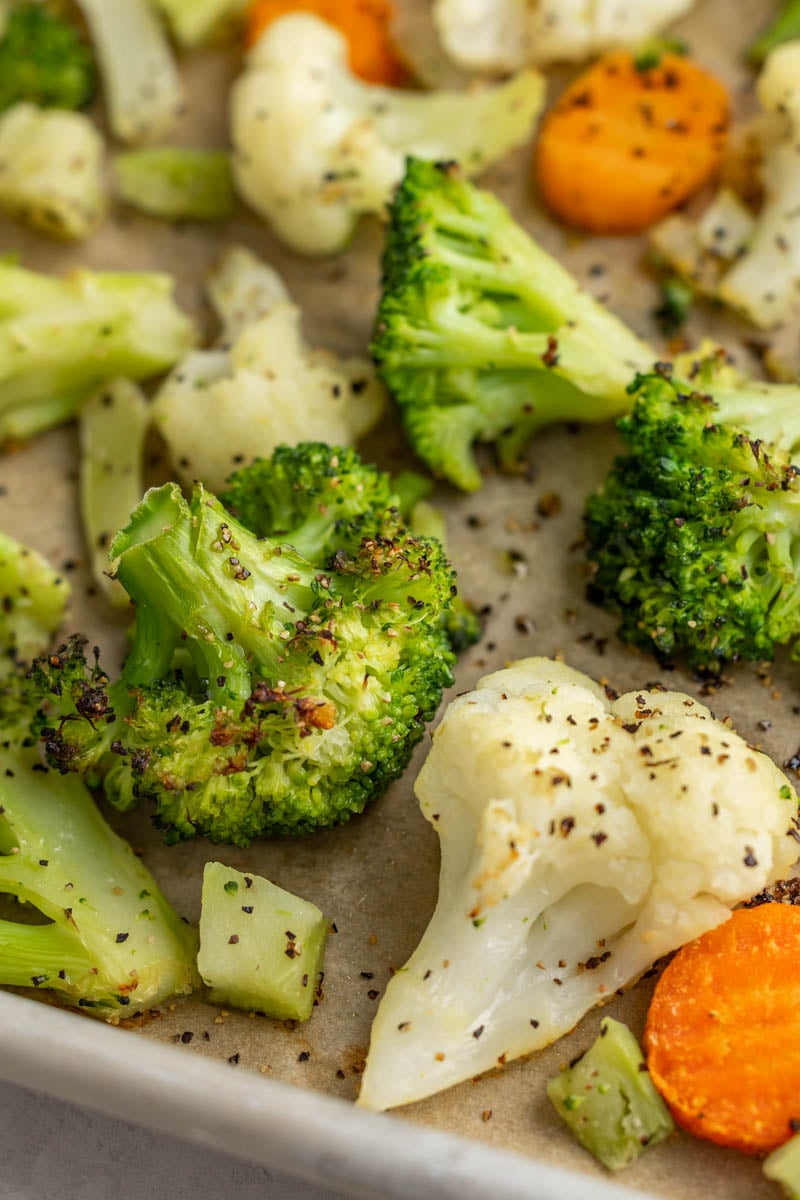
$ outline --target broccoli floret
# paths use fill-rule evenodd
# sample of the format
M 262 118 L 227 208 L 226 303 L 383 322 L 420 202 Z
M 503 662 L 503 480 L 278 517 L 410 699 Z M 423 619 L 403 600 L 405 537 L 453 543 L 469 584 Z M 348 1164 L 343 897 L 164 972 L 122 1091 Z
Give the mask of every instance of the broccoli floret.
M 119 375 L 139 381 L 162 372 L 186 354 L 194 339 L 193 325 L 172 300 L 173 279 L 163 274 L 75 271 L 61 279 L 0 261 L 0 443 L 9 438 L 24 438 L 73 418 L 93 390 Z
M 695 372 L 691 384 L 672 377 L 669 368 L 637 379 L 631 389 L 636 402 L 631 414 L 618 422 L 627 453 L 617 458 L 601 490 L 588 501 L 586 519 L 590 558 L 596 566 L 589 595 L 621 618 L 620 635 L 627 641 L 665 657 L 683 653 L 691 667 L 716 673 L 723 662 L 737 659 L 770 660 L 777 644 L 793 643 L 795 656 L 800 628 L 800 593 L 797 551 L 800 535 L 800 482 L 789 453 L 800 443 L 800 408 L 797 386 L 749 382 L 717 360 L 709 360 Z
M 431 481 L 413 472 L 403 472 L 392 478 L 363 463 L 354 449 L 338 450 L 333 458 L 327 444 L 306 443 L 294 448 L 280 447 L 270 460 L 262 460 L 233 475 L 221 499 L 251 531 L 261 536 L 285 535 L 296 549 L 319 564 L 338 551 L 356 552 L 365 528 L 373 533 L 388 521 L 387 535 L 391 537 L 398 513 L 415 537 L 438 541 L 446 550 L 444 522 L 425 501 L 432 491 Z M 479 639 L 481 628 L 479 619 L 467 602 L 457 593 L 441 617 L 454 651 L 461 652 Z
M 398 403 L 413 448 L 434 472 L 466 490 L 478 489 L 481 479 L 473 451 L 473 442 L 495 442 L 502 465 L 513 468 L 527 439 L 545 424 L 569 420 L 604 421 L 620 415 L 631 405 L 625 389 L 634 371 L 650 368 L 655 354 L 578 285 L 572 277 L 522 230 L 497 198 L 466 181 L 455 166 L 411 159 L 391 208 L 388 238 L 383 259 L 383 289 L 372 346 L 379 372 Z
M 52 107 L 73 110 L 82 108 L 91 100 L 95 86 L 95 69 L 91 51 L 74 26 L 41 3 L 27 2 L 14 6 L 9 13 L 0 44 L 0 111 L 26 100 L 40 107 Z
M 42 731 L 51 765 L 103 778 L 107 797 L 120 808 L 148 796 L 168 842 L 199 834 L 244 846 L 259 834 L 308 832 L 347 820 L 401 773 L 452 678 L 453 652 L 442 620 L 455 592 L 455 578 L 438 543 L 412 537 L 395 510 L 351 514 L 365 470 L 351 452 L 312 446 L 281 450 L 274 458 L 274 488 L 267 462 L 252 467 L 254 484 L 273 506 L 254 533 L 198 484 L 189 504 L 174 483 L 150 491 L 110 548 L 116 575 L 137 607 L 133 647 L 120 679 L 112 685 L 97 664 L 89 670 L 79 641 L 38 662 L 34 682 L 50 699 L 49 720 Z M 231 486 L 239 507 L 245 507 L 245 470 Z M 183 659 L 179 670 L 171 669 L 178 649 Z

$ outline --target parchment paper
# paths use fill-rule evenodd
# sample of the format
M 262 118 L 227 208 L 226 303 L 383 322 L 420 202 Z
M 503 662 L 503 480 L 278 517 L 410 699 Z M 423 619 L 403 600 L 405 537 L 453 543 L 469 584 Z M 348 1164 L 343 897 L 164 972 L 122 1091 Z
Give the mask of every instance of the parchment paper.
M 348 1099 L 355 1098 L 374 1012 L 393 968 L 402 965 L 417 943 L 436 901 L 438 855 L 436 836 L 419 814 L 411 785 L 428 747 L 423 743 L 405 777 L 363 815 L 341 829 L 303 840 L 262 842 L 245 851 L 194 842 L 166 849 L 144 810 L 110 820 L 139 849 L 178 911 L 197 921 L 203 863 L 211 857 L 263 875 L 318 904 L 339 931 L 331 935 L 325 966 L 324 999 L 307 1024 L 293 1027 L 240 1013 L 222 1014 L 199 995 L 163 1007 L 158 1017 L 128 1023 L 141 1036 L 185 1044 L 186 1051 L 230 1060 L 232 1070 L 266 1074 Z M 480 675 L 528 654 L 563 655 L 567 662 L 626 691 L 655 680 L 704 698 L 720 717 L 730 713 L 738 731 L 783 763 L 800 743 L 800 669 L 783 660 L 768 670 L 744 665 L 728 672 L 730 681 L 713 695 L 679 670 L 664 672 L 652 659 L 624 648 L 614 639 L 614 621 L 584 600 L 585 568 L 580 543 L 583 498 L 602 478 L 617 444 L 613 429 L 547 430 L 529 447 L 530 476 L 512 479 L 494 474 L 488 456 L 485 488 L 470 498 L 440 486 L 435 500 L 447 513 L 451 551 L 466 596 L 487 613 L 484 638 L 459 662 L 456 691 L 468 689 Z M 279 249 L 264 226 L 243 210 L 228 225 L 174 227 L 117 210 L 87 245 L 67 249 L 6 224 L 0 226 L 0 252 L 17 251 L 28 265 L 57 272 L 82 263 L 97 268 L 149 268 L 173 271 L 182 303 L 209 325 L 200 290 L 205 272 L 227 241 L 244 242 L 277 266 L 305 311 L 307 330 L 314 344 L 363 353 L 375 307 L 381 234 L 377 224 L 366 223 L 346 256 L 322 262 L 300 260 Z M 539 1055 L 400 1111 L 395 1119 L 425 1123 L 587 1172 L 601 1172 L 562 1126 L 545 1097 L 545 1080 L 596 1037 L 601 1013 L 594 1010 L 573 1034 Z M 110 667 L 122 655 L 124 618 L 115 618 L 89 585 L 76 519 L 76 438 L 71 428 L 50 434 L 0 460 L 0 527 L 36 546 L 56 563 L 79 562 L 70 573 L 75 592 L 69 628 L 82 630 L 106 649 Z M 657 301 L 655 286 L 641 270 L 642 244 L 638 239 L 575 239 L 546 220 L 531 198 L 529 146 L 484 178 L 511 205 L 519 219 L 637 331 L 660 345 L 650 313 Z M 754 1160 L 678 1135 L 625 1172 L 620 1182 L 678 1199 L 765 1200 L 776 1193 Z M 699 0 L 696 13 L 679 27 L 697 56 L 731 83 L 738 112 L 752 109 L 752 77 L 737 64 L 742 45 L 773 7 L 764 0 Z M 234 56 L 216 52 L 188 57 L 183 64 L 192 99 L 179 139 L 191 144 L 225 144 L 224 94 L 236 67 Z M 396 422 L 391 418 L 365 448 L 385 466 L 412 465 Z M 640 1035 L 651 984 L 642 983 L 611 1008 Z M 690 332 L 722 336 L 734 348 L 743 329 L 730 317 L 694 316 Z M 155 479 L 166 477 L 169 469 L 156 453 L 149 465 Z M 404 14 L 427 7 L 421 0 L 404 0 Z

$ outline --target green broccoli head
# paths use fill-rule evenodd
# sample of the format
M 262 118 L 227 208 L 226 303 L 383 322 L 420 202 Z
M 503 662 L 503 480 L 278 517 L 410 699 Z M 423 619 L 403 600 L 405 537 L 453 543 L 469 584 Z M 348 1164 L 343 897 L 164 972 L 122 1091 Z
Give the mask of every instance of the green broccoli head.
M 261 533 L 254 533 L 199 485 L 188 504 L 175 484 L 150 491 L 111 546 L 116 574 L 136 605 L 136 636 L 121 678 L 112 684 L 97 665 L 89 667 L 79 641 L 36 663 L 35 680 L 49 711 L 42 732 L 51 765 L 103 779 L 107 798 L 125 808 L 142 796 L 153 800 L 155 820 L 171 841 L 197 834 L 244 846 L 259 834 L 304 833 L 347 820 L 401 773 L 452 678 L 454 655 L 444 621 L 455 595 L 455 577 L 438 542 L 412 536 L 394 506 L 355 513 L 360 486 L 377 498 L 383 487 L 350 452 L 314 447 L 276 453 L 275 491 L 268 486 L 269 462 L 238 473 L 229 493 Z M 270 497 L 263 508 L 246 493 L 250 471 L 256 496 Z
M 221 500 L 257 536 L 282 537 L 316 565 L 323 566 L 336 552 L 356 552 L 364 535 L 395 537 L 399 512 L 401 521 L 416 536 L 445 544 L 446 529 L 442 519 L 436 524 L 430 520 L 431 508 L 423 503 L 432 491 L 431 481 L 409 470 L 392 477 L 363 462 L 354 449 L 333 451 L 324 443 L 303 443 L 296 447 L 280 446 L 270 460 L 261 460 L 232 476 Z M 468 603 L 458 594 L 443 614 L 443 622 L 454 650 L 461 652 L 480 637 L 480 622 Z
M 479 488 L 481 480 L 472 445 L 479 442 L 495 444 L 503 467 L 515 467 L 527 438 L 548 423 L 571 420 L 603 421 L 622 414 L 630 404 L 625 388 L 635 370 L 647 369 L 655 359 L 652 351 L 578 285 L 575 279 L 529 237 L 494 196 L 466 181 L 456 166 L 411 159 L 393 202 L 384 257 L 382 294 L 371 348 L 380 373 L 398 403 L 413 448 L 434 473 L 469 491 Z
M 82 108 L 91 100 L 95 87 L 95 72 L 92 52 L 74 25 L 51 11 L 44 4 L 28 0 L 11 8 L 0 43 L 0 112 L 20 102 L 30 102 L 40 107 L 74 110 Z
M 631 414 L 618 422 L 627 453 L 617 458 L 600 492 L 589 499 L 585 516 L 590 558 L 596 567 L 589 594 L 621 618 L 620 634 L 625 640 L 664 657 L 683 654 L 692 668 L 717 673 L 725 660 L 770 660 L 777 644 L 796 643 L 800 630 L 800 593 L 797 550 L 800 543 L 800 483 L 788 451 L 797 440 L 797 388 L 748 383 L 714 360 L 700 366 L 691 384 L 673 378 L 669 368 L 636 379 L 631 388 L 635 401 Z M 772 444 L 761 438 L 770 429 Z

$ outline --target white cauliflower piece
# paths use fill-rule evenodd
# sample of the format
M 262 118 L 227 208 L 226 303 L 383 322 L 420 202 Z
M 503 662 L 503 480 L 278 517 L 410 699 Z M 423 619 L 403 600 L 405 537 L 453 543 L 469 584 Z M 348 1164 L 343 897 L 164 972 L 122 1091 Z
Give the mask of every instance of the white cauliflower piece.
M 737 309 L 761 328 L 770 328 L 784 319 L 800 295 L 800 44 L 800 40 L 784 44 L 770 54 L 758 82 L 758 97 L 764 112 L 783 114 L 785 122 L 785 138 L 767 151 L 761 172 L 766 198 L 745 252 L 722 279 L 718 291 L 719 298 Z
M 780 771 L 688 695 L 666 692 L 630 693 L 611 703 L 601 687 L 574 669 L 534 657 L 489 676 L 448 707 L 416 785 L 422 811 L 440 836 L 442 857 L 438 906 L 416 952 L 389 984 L 375 1020 L 359 1104 L 378 1110 L 412 1102 L 549 1044 L 572 1029 L 588 1010 L 640 976 L 655 960 L 725 920 L 733 906 L 789 872 L 797 854 L 797 796 Z
M 221 490 L 232 472 L 245 463 L 270 456 L 279 444 L 297 444 L 310 438 L 334 446 L 350 446 L 376 424 L 383 410 L 386 395 L 370 361 L 356 357 L 343 359 L 323 350 L 311 349 L 302 334 L 302 312 L 290 300 L 280 276 L 248 252 L 236 247 L 226 256 L 209 282 L 209 295 L 222 320 L 228 348 L 192 352 L 172 372 L 155 398 L 152 420 L 170 448 L 175 466 L 183 481 L 201 480 L 213 491 Z
M 459 161 L 467 174 L 475 174 L 529 138 L 544 101 L 545 82 L 538 73 L 528 69 L 504 84 L 465 93 L 448 92 L 422 93 L 381 87 L 359 81 L 349 70 L 347 41 L 336 29 L 307 13 L 284 16 L 266 29 L 247 58 L 246 70 L 232 88 L 231 111 L 234 176 L 241 195 L 252 208 L 266 218 L 283 241 L 301 253 L 320 255 L 341 251 L 349 239 L 361 215 L 381 213 L 404 172 L 406 156 Z
M 87 238 L 106 212 L 106 192 L 103 171 L 104 147 L 103 140 L 90 118 L 80 113 L 51 109 L 46 110 L 29 103 L 20 103 L 7 110 L 0 118 L 0 209 L 53 237 L 67 239 Z
M 652 36 L 689 11 L 695 0 L 637 0 L 636 4 L 621 0 L 520 0 L 434 0 L 434 21 L 445 52 L 459 65 L 470 70 L 490 72 L 514 71 L 527 64 L 546 65 L 556 62 L 579 62 L 616 47 L 635 45 Z

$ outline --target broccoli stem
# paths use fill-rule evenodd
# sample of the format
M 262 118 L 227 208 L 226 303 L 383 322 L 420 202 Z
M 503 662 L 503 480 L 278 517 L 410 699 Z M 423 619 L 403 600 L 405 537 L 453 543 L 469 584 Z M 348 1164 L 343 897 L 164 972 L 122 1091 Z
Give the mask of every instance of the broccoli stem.
M 784 43 L 800 37 L 800 0 L 783 0 L 781 7 L 773 19 L 750 45 L 747 50 L 747 60 L 752 66 L 760 67 L 772 50 Z
M 126 152 L 116 157 L 115 166 L 119 195 L 128 204 L 141 211 L 166 220 L 194 219 L 221 220 L 233 215 L 234 201 L 229 156 L 225 151 L 195 150 L 172 146 Z
M 142 480 L 144 443 L 150 419 L 148 404 L 140 388 L 129 380 L 119 378 L 93 397 L 82 407 L 80 425 L 81 458 L 80 463 L 80 500 L 85 542 L 90 553 L 94 579 L 115 606 L 126 607 L 130 600 L 119 584 L 109 578 L 108 546 L 112 534 L 125 525 L 144 492 Z
M 63 979 L 84 979 L 89 975 L 94 964 L 91 957 L 74 934 L 55 923 L 47 925 L 28 925 L 0 919 L 0 977 L 4 986 L 61 988 Z
M 42 771 L 30 752 L 0 751 L 0 890 L 33 907 L 52 924 L 29 925 L 0 921 L 0 985 L 50 987 L 63 999 L 112 1020 L 152 1006 L 174 994 L 191 991 L 194 980 L 195 933 L 174 914 L 150 874 L 128 846 L 107 826 L 82 782 L 77 777 Z
M 0 267 L 0 437 L 23 432 L 34 432 L 69 418 L 91 392 L 116 375 L 138 380 L 162 372 L 185 355 L 193 340 L 193 326 L 171 300 L 172 281 L 167 275 L 77 271 L 62 279 L 49 278 L 7 262 Z

